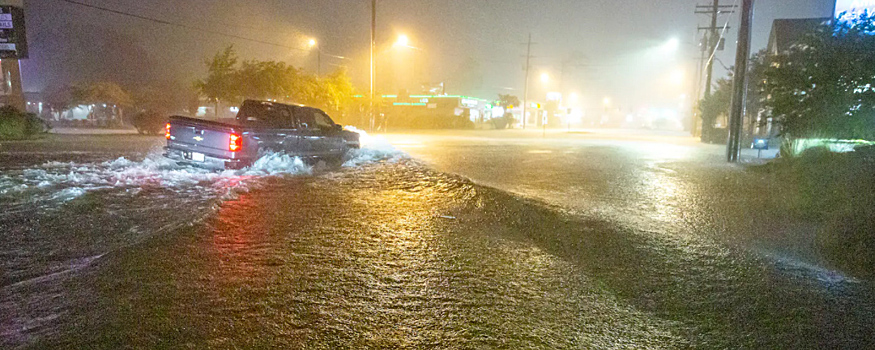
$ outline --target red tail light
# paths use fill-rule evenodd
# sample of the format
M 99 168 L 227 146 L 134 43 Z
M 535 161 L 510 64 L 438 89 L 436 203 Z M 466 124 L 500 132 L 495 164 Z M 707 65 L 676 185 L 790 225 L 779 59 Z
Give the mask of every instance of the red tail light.
M 171 124 L 169 123 L 167 123 L 165 127 L 165 137 L 166 139 L 170 139 L 171 137 Z
M 235 134 L 231 134 L 230 136 L 229 149 L 230 151 L 235 152 L 239 151 L 242 147 L 242 137 L 239 137 L 241 136 Z

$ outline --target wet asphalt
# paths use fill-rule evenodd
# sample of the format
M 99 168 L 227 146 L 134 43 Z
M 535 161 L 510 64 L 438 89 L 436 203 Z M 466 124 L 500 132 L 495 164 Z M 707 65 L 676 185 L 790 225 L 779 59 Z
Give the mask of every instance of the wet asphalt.
M 0 348 L 439 348 L 574 349 L 607 348 L 870 348 L 875 324 L 875 301 L 872 283 L 831 268 L 812 247 L 811 238 L 819 225 L 787 207 L 785 190 L 777 180 L 722 161 L 722 150 L 676 135 L 550 133 L 545 139 L 534 133 L 473 132 L 386 134 L 393 147 L 380 142 L 355 154 L 341 169 L 310 168 L 281 155 L 269 158 L 249 171 L 217 173 L 177 166 L 160 159 L 160 139 L 128 135 L 60 136 L 37 142 L 0 144 L 0 268 Z

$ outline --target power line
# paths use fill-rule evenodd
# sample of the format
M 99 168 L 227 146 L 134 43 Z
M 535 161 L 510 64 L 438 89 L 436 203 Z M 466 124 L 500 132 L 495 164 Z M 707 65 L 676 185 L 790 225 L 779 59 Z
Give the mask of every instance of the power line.
M 242 40 L 294 50 L 305 52 L 309 51 L 303 48 L 293 47 L 276 43 L 225 33 L 202 28 L 163 20 L 135 14 L 94 5 L 93 5 L 72 0 L 58 0 L 60 1 L 85 7 L 94 9 L 119 15 L 126 16 L 161 24 L 173 26 L 196 31 L 217 35 L 229 37 Z

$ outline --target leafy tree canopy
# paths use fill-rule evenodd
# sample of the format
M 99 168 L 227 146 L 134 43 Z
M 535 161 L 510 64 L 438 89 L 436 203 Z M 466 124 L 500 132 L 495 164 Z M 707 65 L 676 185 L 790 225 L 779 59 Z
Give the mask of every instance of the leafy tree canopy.
M 79 104 L 104 104 L 122 107 L 128 107 L 133 105 L 133 100 L 130 94 L 117 84 L 113 82 L 97 82 L 82 86 L 73 87 L 72 95 L 73 101 Z
M 292 103 L 300 103 L 322 108 L 331 111 L 345 113 L 353 103 L 355 91 L 349 76 L 343 68 L 323 77 L 307 74 L 301 70 L 283 62 L 248 60 L 240 62 L 231 45 L 205 62 L 209 72 L 206 78 L 195 83 L 196 87 L 201 94 L 211 100 L 220 100 L 233 103 L 238 103 L 245 99 L 273 100 Z
M 823 25 L 805 37 L 787 52 L 774 57 L 771 65 L 765 69 L 764 85 L 767 96 L 765 106 L 775 120 L 780 125 L 785 136 L 800 137 L 857 138 L 875 139 L 875 58 L 875 17 L 867 14 L 850 21 L 839 21 L 831 25 Z
M 499 94 L 500 107 L 507 108 L 511 106 L 521 106 L 521 103 L 518 97 L 508 94 Z

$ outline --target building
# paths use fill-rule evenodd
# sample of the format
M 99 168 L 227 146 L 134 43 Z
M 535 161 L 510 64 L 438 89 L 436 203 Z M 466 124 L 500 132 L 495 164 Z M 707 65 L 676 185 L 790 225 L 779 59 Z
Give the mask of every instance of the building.
M 771 31 L 767 48 L 770 55 L 777 55 L 786 52 L 809 32 L 813 30 L 819 26 L 829 22 L 832 18 L 802 18 L 800 19 L 778 19 L 774 20 Z
M 411 95 L 407 96 L 391 95 L 383 95 L 383 105 L 380 110 L 383 116 L 381 123 L 389 127 L 412 128 L 461 128 L 468 127 L 489 122 L 493 117 L 494 102 L 474 97 L 455 95 Z

